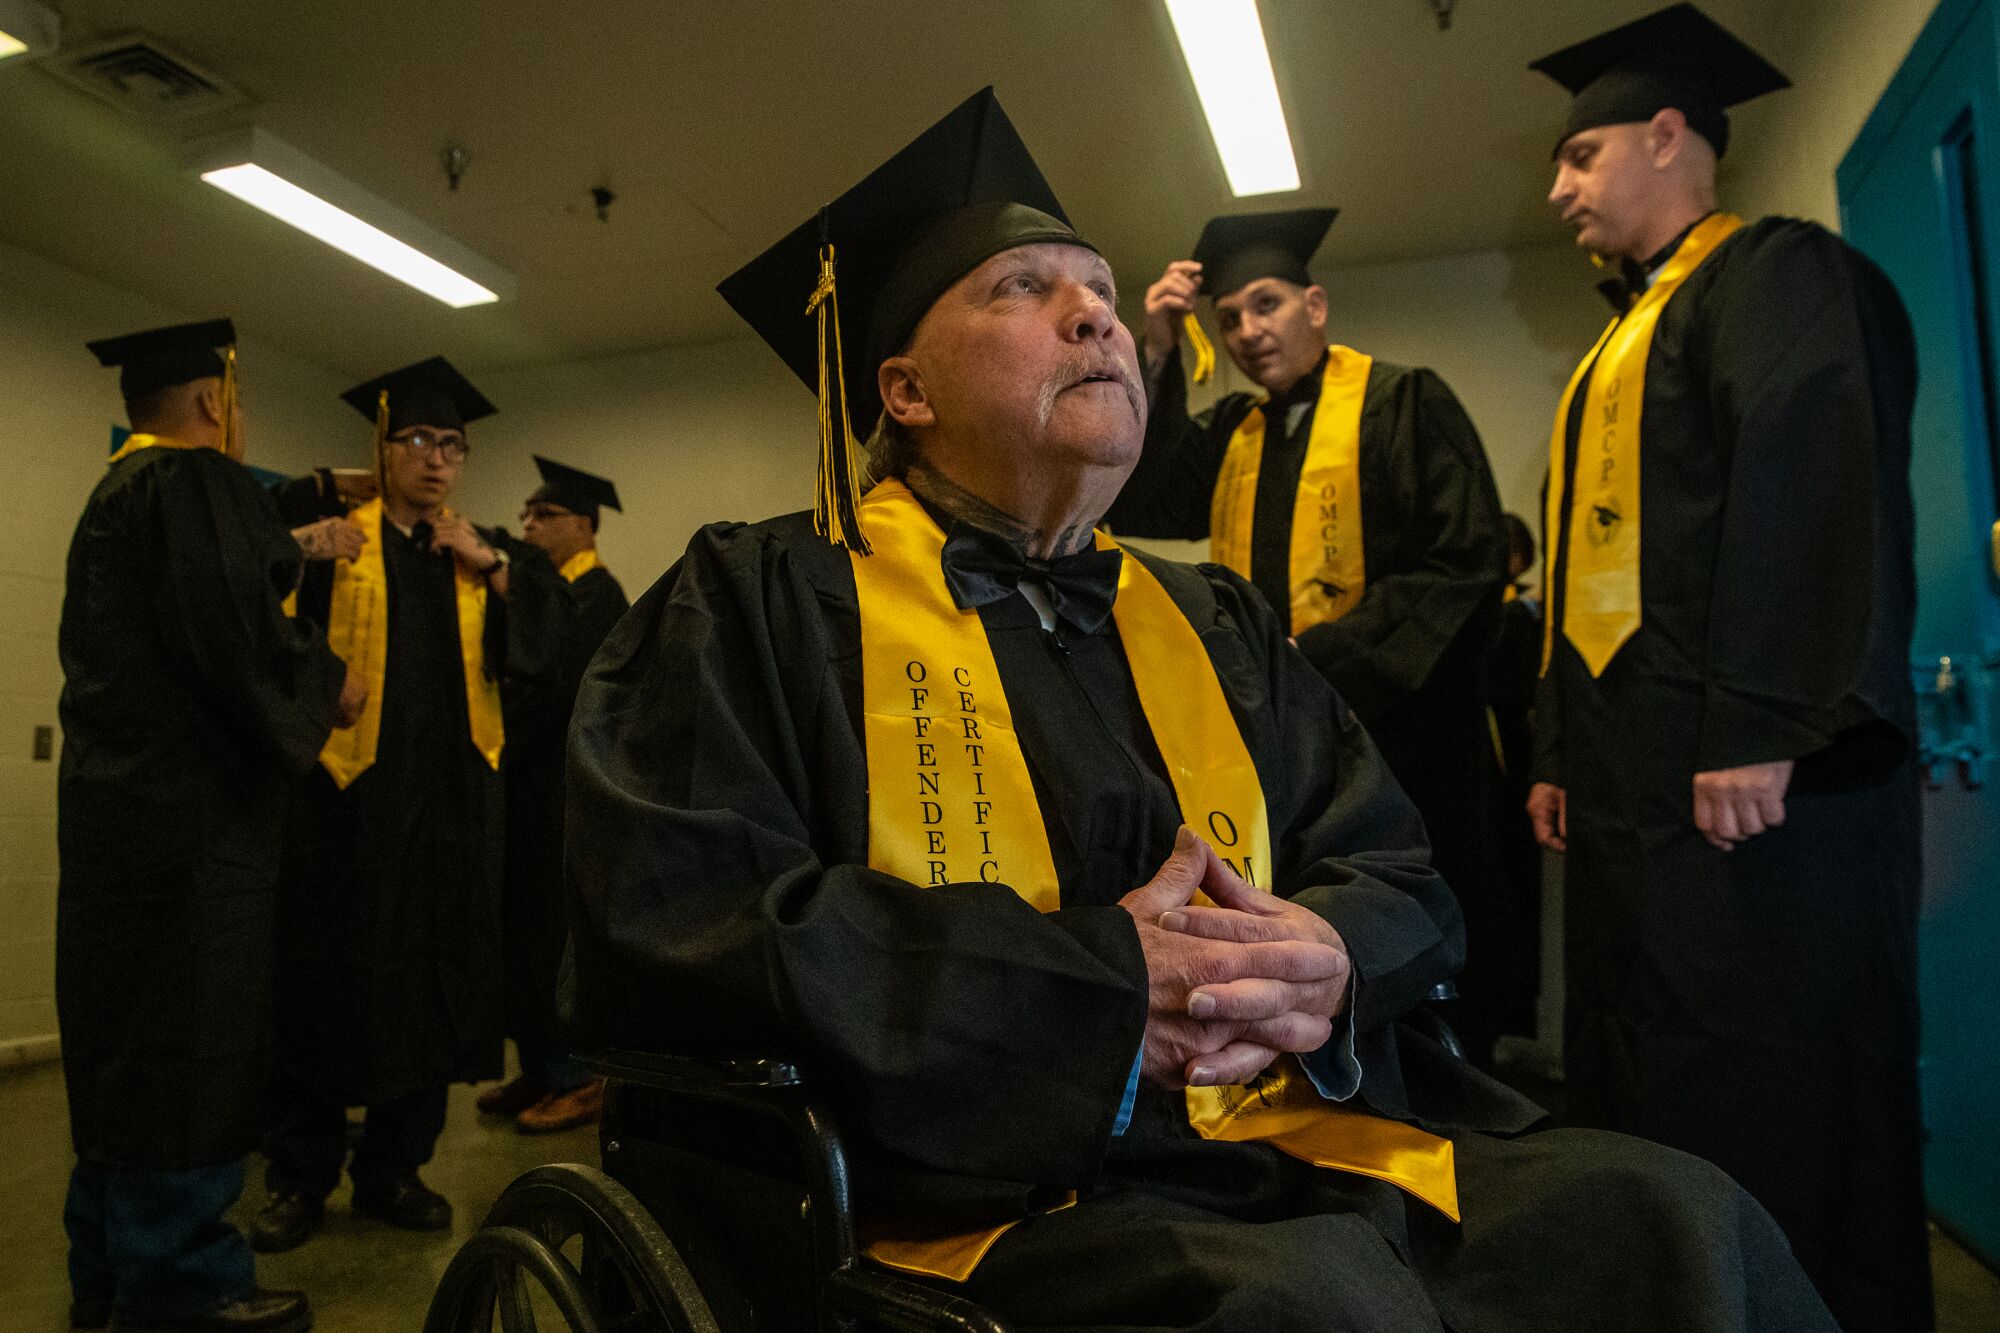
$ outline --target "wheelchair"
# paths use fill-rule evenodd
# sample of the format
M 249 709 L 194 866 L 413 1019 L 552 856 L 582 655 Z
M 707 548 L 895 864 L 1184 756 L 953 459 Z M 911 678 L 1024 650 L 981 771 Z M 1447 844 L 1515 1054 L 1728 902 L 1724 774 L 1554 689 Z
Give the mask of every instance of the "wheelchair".
M 483 1333 L 497 1325 L 507 1333 L 539 1333 L 536 1308 L 553 1311 L 573 1333 L 864 1333 L 1006 1333 L 1007 1324 L 966 1300 L 868 1263 L 854 1234 L 846 1151 L 834 1127 L 792 1064 L 773 1060 L 708 1061 L 616 1051 L 585 1059 L 609 1083 L 601 1136 L 603 1170 L 570 1164 L 536 1167 L 512 1183 L 445 1269 L 424 1324 L 425 1333 Z
M 510 1184 L 443 1273 L 424 1323 L 424 1333 L 542 1332 L 539 1312 L 550 1312 L 574 1333 L 1008 1333 L 1005 1321 L 968 1300 L 870 1262 L 856 1238 L 846 1151 L 837 1130 L 795 1065 L 779 1060 L 709 1060 L 611 1051 L 584 1058 L 609 1083 L 600 1136 L 603 1170 L 571 1163 L 534 1168 Z M 1462 1060 L 1458 1039 L 1436 1014 L 1422 1010 L 1408 1018 Z M 1450 983 L 1439 984 L 1432 1001 L 1455 999 Z

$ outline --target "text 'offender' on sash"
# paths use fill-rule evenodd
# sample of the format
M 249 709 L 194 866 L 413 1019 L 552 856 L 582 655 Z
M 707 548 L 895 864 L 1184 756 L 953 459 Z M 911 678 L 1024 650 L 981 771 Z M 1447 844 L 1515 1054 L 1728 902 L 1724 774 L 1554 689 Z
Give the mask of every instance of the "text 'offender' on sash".
M 986 740 L 982 733 L 974 674 L 964 666 L 951 667 L 946 681 L 935 680 L 925 662 L 914 659 L 904 664 L 910 692 L 911 743 L 915 746 L 918 814 L 925 837 L 930 887 L 953 882 L 951 860 L 978 857 L 975 878 L 990 883 L 1001 882 L 1000 867 L 992 845 L 993 803 L 986 789 Z

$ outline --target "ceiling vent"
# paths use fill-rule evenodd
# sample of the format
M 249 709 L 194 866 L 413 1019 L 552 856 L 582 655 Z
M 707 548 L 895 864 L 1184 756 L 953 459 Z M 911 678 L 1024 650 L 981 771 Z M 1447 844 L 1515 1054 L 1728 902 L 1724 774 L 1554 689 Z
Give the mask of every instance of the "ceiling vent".
M 178 124 L 244 105 L 249 99 L 240 91 L 143 33 L 129 33 L 74 49 L 65 49 L 43 67 L 68 84 L 141 120 L 161 124 Z

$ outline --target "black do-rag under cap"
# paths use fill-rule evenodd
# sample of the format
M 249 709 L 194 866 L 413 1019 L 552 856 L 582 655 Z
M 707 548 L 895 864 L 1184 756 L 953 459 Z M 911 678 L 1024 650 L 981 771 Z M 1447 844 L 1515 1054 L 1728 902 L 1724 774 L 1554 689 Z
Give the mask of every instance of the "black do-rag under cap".
M 392 435 L 415 426 L 463 430 L 468 423 L 496 413 L 494 405 L 442 356 L 429 358 L 369 380 L 342 393 L 341 398 L 370 421 L 375 420 L 382 393 L 388 394 L 388 415 L 385 433 Z
M 125 401 L 133 402 L 159 390 L 225 374 L 225 362 L 219 350 L 235 344 L 236 336 L 231 320 L 219 319 L 157 328 L 85 344 L 103 366 L 120 368 L 120 394 Z
M 1578 132 L 1609 125 L 1645 122 L 1667 107 L 1682 111 L 1692 128 L 1709 141 L 1719 158 L 1726 152 L 1729 136 L 1728 108 L 1790 86 L 1789 80 L 1764 58 L 1692 4 L 1682 2 L 1534 61 L 1528 67 L 1549 77 L 1573 93 L 1573 101 L 1555 150 Z
M 1314 285 L 1309 264 L 1339 212 L 1333 208 L 1309 208 L 1258 213 L 1225 215 L 1212 218 L 1204 228 L 1190 258 L 1202 266 L 1202 292 L 1218 299 L 1262 278 L 1276 278 L 1302 286 Z
M 883 360 L 901 351 L 936 300 L 964 275 L 995 255 L 1019 246 L 1052 242 L 1095 248 L 1078 235 L 990 86 L 964 101 L 859 182 L 724 281 L 716 289 L 809 388 L 818 388 L 820 370 L 818 332 L 806 309 L 819 281 L 822 245 L 831 245 L 845 363 L 845 393 L 853 428 L 864 438 L 881 412 L 876 373 Z

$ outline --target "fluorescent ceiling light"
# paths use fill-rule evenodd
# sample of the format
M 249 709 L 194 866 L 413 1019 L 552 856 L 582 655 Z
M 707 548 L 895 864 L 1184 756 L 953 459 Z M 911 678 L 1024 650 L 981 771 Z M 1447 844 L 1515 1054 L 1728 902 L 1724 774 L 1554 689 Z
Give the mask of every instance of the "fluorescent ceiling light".
M 0 0 L 0 60 L 27 54 L 45 54 L 56 47 L 60 31 L 60 20 L 55 13 L 35 0 Z
M 1300 178 L 1254 0 L 1166 0 L 1166 5 L 1233 194 L 1239 197 L 1299 189 Z
M 454 308 L 494 302 L 514 293 L 512 276 L 263 131 L 252 130 L 206 146 L 198 153 L 197 168 L 206 182 Z
M 497 294 L 383 231 L 256 164 L 246 163 L 204 172 L 201 179 L 454 308 L 493 302 Z

